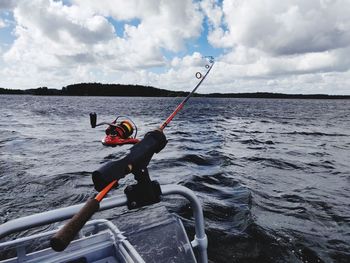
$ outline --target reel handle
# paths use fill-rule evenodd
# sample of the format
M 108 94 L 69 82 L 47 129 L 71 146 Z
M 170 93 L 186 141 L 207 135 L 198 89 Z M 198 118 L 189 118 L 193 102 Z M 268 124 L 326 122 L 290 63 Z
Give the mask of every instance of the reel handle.
M 97 118 L 97 114 L 95 112 L 91 112 L 93 113 L 90 113 L 90 123 L 92 128 L 95 128 L 96 126 Z

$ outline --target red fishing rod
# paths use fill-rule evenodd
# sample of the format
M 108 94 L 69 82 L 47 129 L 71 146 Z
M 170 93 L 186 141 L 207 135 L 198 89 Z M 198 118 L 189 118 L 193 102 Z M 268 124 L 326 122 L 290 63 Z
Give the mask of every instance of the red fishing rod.
M 188 95 L 177 107 L 173 112 L 164 122 L 159 128 L 161 129 L 159 130 L 164 130 L 164 129 L 171 121 L 179 111 L 183 108 L 185 104 L 189 99 L 195 92 L 202 83 L 206 77 L 208 75 L 214 64 L 214 60 L 213 57 L 207 57 L 209 60 L 209 64 L 206 65 L 207 72 L 203 75 L 199 72 L 196 73 L 196 77 L 200 79 L 199 83 L 194 87 L 194 88 Z
M 130 153 L 125 157 L 119 160 L 109 162 L 105 164 L 97 170 L 92 173 L 92 178 L 95 188 L 99 193 L 92 199 L 88 200 L 80 211 L 63 227 L 50 239 L 51 247 L 56 251 L 63 251 L 69 244 L 84 225 L 91 218 L 93 214 L 99 210 L 99 204 L 107 194 L 113 187 L 118 185 L 118 180 L 124 178 L 127 174 L 132 173 L 140 180 L 145 180 L 141 178 L 149 178 L 147 167 L 154 153 L 159 153 L 165 146 L 167 142 L 166 138 L 163 132 L 164 129 L 184 106 L 189 99 L 195 92 L 202 83 L 211 70 L 214 64 L 214 60 L 213 57 L 206 57 L 209 63 L 205 65 L 207 72 L 203 75 L 199 72 L 196 73 L 196 77 L 201 80 L 180 104 L 176 108 L 159 128 L 146 134 L 144 138 L 130 149 Z

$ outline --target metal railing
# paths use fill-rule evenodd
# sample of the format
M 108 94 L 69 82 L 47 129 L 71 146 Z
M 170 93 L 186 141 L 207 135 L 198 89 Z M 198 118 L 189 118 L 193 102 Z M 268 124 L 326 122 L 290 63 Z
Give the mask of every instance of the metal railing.
M 0 239 L 10 234 L 35 227 L 44 225 L 68 219 L 77 213 L 85 204 L 79 204 L 71 206 L 57 209 L 20 218 L 12 220 L 0 225 Z M 165 186 L 161 186 L 162 196 L 176 194 L 184 197 L 190 201 L 195 221 L 195 234 L 194 238 L 191 242 L 192 247 L 198 250 L 199 262 L 208 263 L 207 254 L 207 247 L 208 243 L 206 234 L 205 233 L 203 211 L 200 203 L 194 192 L 184 186 L 176 185 L 167 185 Z M 113 196 L 115 197 L 106 198 L 101 202 L 99 211 L 105 210 L 126 205 L 127 204 L 127 200 L 126 196 Z

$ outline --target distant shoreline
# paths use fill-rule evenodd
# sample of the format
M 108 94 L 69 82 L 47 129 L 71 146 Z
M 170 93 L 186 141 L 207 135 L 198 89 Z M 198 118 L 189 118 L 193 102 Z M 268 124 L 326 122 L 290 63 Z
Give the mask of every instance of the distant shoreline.
M 190 92 L 176 91 L 171 91 L 163 89 L 160 89 L 148 86 L 134 85 L 111 84 L 91 83 L 80 83 L 66 86 L 61 89 L 50 89 L 46 87 L 42 87 L 35 89 L 31 89 L 21 90 L 0 88 L 0 94 L 25 95 L 52 96 L 102 96 L 133 97 L 186 97 Z M 338 95 L 316 94 L 286 94 L 280 93 L 258 92 L 253 93 L 219 93 L 203 94 L 197 93 L 193 95 L 196 97 L 221 98 L 260 98 L 283 99 L 350 99 L 350 95 Z

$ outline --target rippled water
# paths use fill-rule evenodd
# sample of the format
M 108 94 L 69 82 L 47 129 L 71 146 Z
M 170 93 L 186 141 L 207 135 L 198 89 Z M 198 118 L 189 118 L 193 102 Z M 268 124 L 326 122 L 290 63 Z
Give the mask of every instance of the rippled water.
M 212 262 L 350 262 L 350 100 L 284 100 L 252 99 L 217 99 L 193 98 L 166 130 L 168 144 L 164 150 L 155 156 L 149 167 L 151 176 L 162 184 L 174 183 L 184 185 L 194 190 L 203 203 L 207 232 L 209 239 L 209 257 Z M 0 223 L 25 215 L 82 202 L 94 194 L 90 173 L 102 163 L 123 156 L 129 147 L 104 148 L 99 141 L 103 136 L 103 129 L 90 129 L 88 115 L 92 111 L 97 111 L 99 120 L 112 120 L 115 114 L 128 115 L 138 124 L 141 137 L 148 131 L 159 125 L 182 99 L 179 98 L 44 97 L 27 96 L 0 96 Z M 191 232 L 194 228 L 187 202 L 179 198 L 166 199 L 166 207 L 183 217 L 186 228 Z M 130 175 L 114 193 L 121 194 L 125 185 L 133 181 Z

